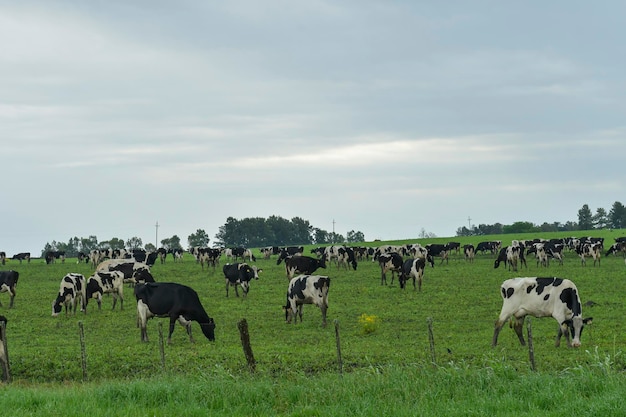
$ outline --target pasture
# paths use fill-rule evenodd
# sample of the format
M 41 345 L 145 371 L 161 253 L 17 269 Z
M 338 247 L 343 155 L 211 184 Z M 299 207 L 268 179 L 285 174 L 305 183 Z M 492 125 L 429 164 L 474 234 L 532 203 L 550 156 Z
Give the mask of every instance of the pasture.
M 357 270 L 338 269 L 333 264 L 316 272 L 331 277 L 327 328 L 322 328 L 320 310 L 308 304 L 304 308 L 304 323 L 286 325 L 282 308 L 288 283 L 283 265 L 276 265 L 276 255 L 265 261 L 255 249 L 256 265 L 263 270 L 258 281 L 252 281 L 247 298 L 236 298 L 232 289 L 227 299 L 222 268 L 204 270 L 186 253 L 183 263 L 174 263 L 171 257 L 163 264 L 158 263 L 151 269 L 156 281 L 184 283 L 196 289 L 207 312 L 216 322 L 216 342 L 206 340 L 195 322 L 192 329 L 197 343 L 190 344 L 183 328 L 177 323 L 170 346 L 165 345 L 166 369 L 161 366 L 158 338 L 158 321 L 167 333 L 167 319 L 153 319 L 148 322 L 149 343 L 142 343 L 136 323 L 136 303 L 131 287 L 124 286 L 124 310 L 111 310 L 112 300 L 110 296 L 104 298 L 101 312 L 94 300 L 90 300 L 87 315 L 51 317 L 51 305 L 62 277 L 69 272 L 83 273 L 87 279 L 94 269 L 88 264 L 78 264 L 72 259 L 47 265 L 40 258 L 21 265 L 14 260 L 3 267 L 20 271 L 14 308 L 9 310 L 7 293 L 0 294 L 0 313 L 8 317 L 7 333 L 12 375 L 15 385 L 37 386 L 42 383 L 80 383 L 82 375 L 78 322 L 84 323 L 89 382 L 104 383 L 108 381 L 139 381 L 165 374 L 174 378 L 230 375 L 240 381 L 251 378 L 242 349 L 237 324 L 243 317 L 248 321 L 251 344 L 257 365 L 256 377 L 280 380 L 304 377 L 324 378 L 338 372 L 334 319 L 339 323 L 344 374 L 382 372 L 387 369 L 431 369 L 432 360 L 427 321 L 432 320 L 436 366 L 465 370 L 475 377 L 486 369 L 506 369 L 529 375 L 528 348 L 520 345 L 513 331 L 507 326 L 502 330 L 497 348 L 490 347 L 494 324 L 502 304 L 498 286 L 506 279 L 518 276 L 554 276 L 571 279 L 578 287 L 583 305 L 583 317 L 594 317 L 593 324 L 584 330 L 581 348 L 553 347 L 558 325 L 552 318 L 532 319 L 535 356 L 538 371 L 552 375 L 601 364 L 621 373 L 626 365 L 622 355 L 625 346 L 624 303 L 626 266 L 622 257 L 602 257 L 601 266 L 594 267 L 592 261 L 583 267 L 575 253 L 566 251 L 564 265 L 554 262 L 547 268 L 536 265 L 533 255 L 528 256 L 528 267 L 513 273 L 503 265 L 494 270 L 494 256 L 478 254 L 474 263 L 467 263 L 461 254 L 451 254 L 448 263 L 436 259 L 434 268 L 426 267 L 422 292 L 414 290 L 411 283 L 402 291 L 396 278 L 393 285 L 381 286 L 379 264 L 367 260 L 359 261 Z M 373 242 L 366 245 L 375 246 L 385 243 L 443 243 L 453 240 L 463 244 L 498 239 L 508 246 L 512 238 L 555 237 L 559 234 L 547 233 L 540 236 L 496 236 L 461 238 L 420 239 L 398 242 Z M 605 236 L 607 248 L 623 231 L 592 231 L 585 235 Z M 584 305 L 589 301 L 596 303 L 591 307 Z M 370 326 L 367 317 L 376 324 Z

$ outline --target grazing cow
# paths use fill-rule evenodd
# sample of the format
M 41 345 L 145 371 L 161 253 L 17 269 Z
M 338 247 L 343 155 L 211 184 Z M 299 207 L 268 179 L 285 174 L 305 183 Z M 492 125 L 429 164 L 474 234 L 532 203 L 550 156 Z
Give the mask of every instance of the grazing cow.
M 1 265 L 5 265 L 6 261 L 6 253 L 4 251 L 0 251 L 0 261 Z
M 155 264 L 158 257 L 158 252 L 147 252 L 144 250 L 133 250 L 132 257 L 129 259 L 133 259 L 137 262 L 145 263 L 147 265 L 151 267 Z
M 448 251 L 455 251 L 457 255 L 461 252 L 460 251 L 461 246 L 460 242 L 448 242 L 447 245 Z
M 552 317 L 560 324 L 555 344 L 558 348 L 560 344 L 561 335 L 565 334 L 568 346 L 580 347 L 580 339 L 584 325 L 591 323 L 592 318 L 582 319 L 582 309 L 578 291 L 574 283 L 567 279 L 552 277 L 547 278 L 533 277 L 507 279 L 501 284 L 501 295 L 503 299 L 503 304 L 500 315 L 495 324 L 492 346 L 496 346 L 499 333 L 504 324 L 509 318 L 513 317 L 513 327 L 522 345 L 525 345 L 523 334 L 523 323 L 526 316 L 530 315 L 536 317 Z M 573 340 L 570 341 L 570 333 Z
M 402 256 L 395 252 L 385 254 L 381 254 L 378 258 L 379 265 L 381 269 L 381 285 L 387 285 L 386 276 L 386 272 L 391 271 L 392 275 L 391 283 L 392 285 L 396 273 L 400 274 L 402 270 L 403 262 Z
M 270 259 L 271 255 L 276 255 L 280 253 L 280 248 L 277 246 L 267 246 L 269 247 L 264 247 L 260 249 L 261 252 L 265 260 Z
M 226 297 L 228 297 L 229 287 L 231 286 L 235 287 L 236 296 L 239 297 L 237 285 L 241 285 L 243 292 L 243 297 L 246 297 L 249 290 L 249 284 L 252 279 L 259 279 L 259 273 L 263 271 L 255 266 L 251 266 L 246 263 L 236 263 L 232 264 L 226 263 L 223 268 L 223 272 L 225 277 L 226 291 Z
M 191 330 L 192 321 L 198 322 L 205 337 L 210 341 L 215 341 L 214 333 L 215 325 L 213 318 L 209 317 L 202 305 L 196 291 L 185 285 L 174 283 L 160 283 L 149 283 L 137 285 L 134 290 L 137 301 L 137 323 L 141 330 L 141 342 L 148 342 L 147 327 L 146 329 L 147 320 L 153 317 L 170 317 L 168 344 L 171 344 L 171 338 L 176 321 L 186 328 L 190 341 L 194 341 Z
M 165 263 L 168 251 L 165 248 L 161 247 L 162 248 L 158 248 L 156 252 L 157 254 L 158 259 L 159 259 L 161 264 Z
M 406 281 L 411 277 L 413 281 L 414 291 L 416 288 L 416 281 L 417 279 L 418 287 L 419 291 L 421 291 L 422 284 L 422 280 L 426 263 L 423 258 L 415 258 L 404 261 L 399 279 L 401 288 L 404 289 L 406 285 Z
M 581 259 L 581 265 L 586 267 L 586 258 L 591 257 L 594 261 L 594 268 L 597 262 L 600 267 L 602 245 L 599 243 L 580 243 L 575 249 L 576 253 L 578 254 Z
M 207 268 L 212 267 L 214 272 L 217 264 L 221 255 L 221 250 L 217 248 L 197 248 L 197 259 L 201 266 L 203 270 L 206 262 Z
M 433 258 L 437 256 L 441 257 L 441 261 L 440 264 L 443 264 L 444 259 L 448 265 L 449 261 L 448 257 L 449 251 L 448 245 L 442 244 L 428 244 L 424 247 L 427 249 L 429 256 L 430 254 Z
M 56 259 L 60 259 L 63 264 L 65 261 L 65 251 L 47 251 L 44 255 L 44 257 L 46 264 L 50 264 L 55 262 Z
M 19 278 L 19 273 L 16 271 L 11 270 L 7 271 L 0 271 L 0 293 L 4 292 L 8 292 L 10 296 L 10 303 L 9 308 L 12 308 L 14 304 L 14 300 L 16 293 L 15 289 Z M 2 304 L 0 301 L 0 307 Z
M 28 262 L 26 263 L 30 263 L 31 257 L 30 252 L 23 252 L 25 253 L 20 253 L 13 255 L 12 259 L 15 260 L 19 260 L 20 264 L 22 264 L 22 261 L 25 260 Z
M 467 244 L 463 246 L 463 251 L 465 259 L 465 260 L 471 262 L 469 263 L 473 263 L 475 256 L 475 249 L 474 245 L 470 244 Z
M 86 306 L 90 298 L 95 298 L 98 304 L 99 311 L 101 308 L 102 297 L 104 293 L 111 293 L 113 297 L 113 304 L 112 309 L 115 309 L 118 297 L 120 300 L 120 309 L 123 309 L 123 292 L 124 274 L 119 271 L 104 272 L 102 271 L 97 271 L 87 280 L 86 293 Z
M 312 274 L 319 268 L 326 268 L 325 255 L 321 255 L 323 256 L 319 259 L 306 256 L 290 256 L 285 259 L 285 264 L 287 278 L 291 280 L 296 273 L 308 275 Z
M 155 281 L 150 271 L 150 268 L 144 263 L 134 261 L 133 259 L 110 259 L 104 261 L 97 266 L 96 271 L 103 272 L 119 271 L 123 274 L 124 282 L 134 285 L 138 283 L 153 282 Z
M 84 253 L 85 252 L 78 252 L 77 255 L 77 264 L 81 263 L 82 262 L 88 263 L 89 261 L 89 255 Z
M 507 246 L 502 248 L 501 248 L 498 256 L 494 263 L 494 268 L 498 268 L 501 262 L 506 262 L 509 270 L 517 271 L 518 260 L 519 261 L 523 258 L 522 264 L 523 263 L 526 263 L 521 246 Z
M 350 264 L 355 271 L 358 265 L 356 259 L 354 252 L 352 249 L 342 245 L 333 245 L 325 248 L 325 253 L 326 261 L 330 263 L 333 259 L 337 262 L 337 266 L 339 269 L 343 265 L 345 269 L 349 269 Z
M 418 243 L 414 243 L 416 244 L 407 245 L 407 253 L 414 258 L 423 258 L 427 262 L 434 268 L 434 259 L 427 249 Z
M 173 258 L 174 262 L 182 262 L 183 260 L 183 250 L 180 248 L 176 248 L 172 249 L 169 249 L 168 252 L 171 253 Z
M 484 242 L 479 242 L 477 246 L 476 247 L 476 252 L 480 252 L 484 254 L 486 252 L 490 252 L 491 254 L 495 254 L 501 247 L 501 241 L 482 241 Z
M 612 254 L 616 256 L 620 253 L 625 256 L 626 253 L 626 241 L 619 241 L 613 244 L 612 244 L 608 250 L 605 254 L 605 256 L 610 256 L 608 255 Z
M 299 275 L 291 280 L 288 287 L 286 304 L 283 308 L 285 315 L 286 323 L 291 323 L 292 318 L 297 324 L 297 317 L 300 316 L 300 322 L 302 322 L 302 309 L 304 304 L 314 304 L 319 307 L 322 313 L 322 325 L 326 327 L 326 315 L 328 307 L 328 293 L 331 279 L 327 276 L 313 275 Z
M 59 315 L 64 305 L 65 307 L 65 314 L 68 315 L 68 309 L 74 315 L 79 302 L 81 306 L 80 312 L 81 311 L 86 313 L 85 302 L 86 304 L 86 293 L 85 278 L 82 274 L 74 273 L 67 273 L 61 281 L 60 287 L 57 298 L 52 302 L 52 316 L 55 317 Z

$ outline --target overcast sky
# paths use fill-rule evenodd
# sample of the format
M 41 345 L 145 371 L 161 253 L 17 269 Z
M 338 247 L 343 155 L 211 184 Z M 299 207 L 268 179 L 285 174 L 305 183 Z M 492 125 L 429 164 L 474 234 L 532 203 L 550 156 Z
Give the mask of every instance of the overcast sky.
M 364 232 L 366 240 L 417 238 L 422 229 L 441 237 L 454 236 L 458 227 L 471 225 L 529 221 L 534 223 L 575 221 L 582 205 L 609 210 L 615 201 L 626 203 L 624 164 L 626 156 L 626 25 L 626 3 L 619 1 L 326 1 L 58 1 L 0 1 L 0 147 L 2 165 L 0 249 L 10 255 L 27 250 L 38 256 L 46 243 L 96 235 L 99 241 L 140 237 L 144 244 L 158 240 L 177 235 L 185 248 L 189 234 L 203 228 L 212 240 L 228 217 L 300 217 L 325 230 L 345 234 L 351 230 Z

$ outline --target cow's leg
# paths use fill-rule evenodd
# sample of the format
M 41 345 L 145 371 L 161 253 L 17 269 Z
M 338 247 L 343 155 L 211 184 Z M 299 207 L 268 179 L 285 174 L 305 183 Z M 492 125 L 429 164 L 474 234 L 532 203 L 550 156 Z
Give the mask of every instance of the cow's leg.
M 299 304 L 297 307 L 297 315 L 294 321 L 294 323 L 297 323 L 297 316 L 301 317 L 300 318 L 300 322 L 302 323 L 303 308 L 303 304 Z
M 239 297 L 238 290 L 238 286 L 236 285 L 235 284 L 234 289 L 235 287 L 236 297 Z
M 14 304 L 14 300 L 16 293 L 15 289 L 13 287 L 13 289 L 9 291 L 10 297 L 10 303 L 9 308 L 12 308 Z
M 227 278 L 225 281 L 226 297 L 230 296 L 229 295 L 229 281 Z
M 137 304 L 137 327 L 141 327 L 141 342 L 148 342 L 147 327 L 148 311 L 148 306 L 140 299 Z
M 170 316 L 169 330 L 167 342 L 169 346 L 171 343 L 171 337 L 174 330 L 175 324 L 177 320 L 177 317 L 173 316 Z
M 514 319 L 513 324 L 513 328 L 518 337 L 521 344 L 523 347 L 526 344 L 523 335 L 523 327 L 525 316 L 520 318 L 516 317 Z
M 117 302 L 117 298 L 118 298 L 116 293 L 112 293 L 113 301 L 112 310 L 114 310 Z
M 555 347 L 559 347 L 560 345 L 560 341 L 563 334 L 565 334 L 566 339 L 568 347 L 572 347 L 571 342 L 571 338 L 569 325 L 566 323 L 562 323 L 561 325 L 560 323 L 555 343 Z
M 500 319 L 495 322 L 494 330 L 494 334 L 492 340 L 492 347 L 496 347 L 497 343 L 498 336 L 506 320 L 500 320 Z

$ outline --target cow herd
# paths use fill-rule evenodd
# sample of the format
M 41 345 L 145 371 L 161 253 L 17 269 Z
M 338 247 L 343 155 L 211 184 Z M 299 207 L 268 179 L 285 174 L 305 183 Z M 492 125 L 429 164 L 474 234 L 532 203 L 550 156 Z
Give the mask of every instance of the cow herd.
M 604 247 L 602 239 L 590 238 L 553 240 L 513 240 L 510 245 L 503 247 L 501 241 L 486 241 L 474 246 L 450 242 L 446 244 L 430 244 L 384 245 L 369 248 L 335 245 L 311 248 L 311 256 L 305 255 L 303 246 L 260 248 L 261 258 L 268 261 L 273 254 L 277 256 L 276 265 L 284 264 L 288 284 L 284 309 L 286 323 L 301 321 L 303 304 L 312 304 L 320 308 L 323 327 L 327 323 L 328 296 L 331 279 L 326 275 L 313 275 L 320 269 L 332 267 L 357 271 L 358 262 L 369 261 L 379 264 L 381 285 L 392 284 L 397 276 L 400 289 L 404 289 L 412 280 L 414 290 L 422 292 L 423 278 L 427 266 L 435 268 L 435 258 L 447 263 L 451 253 L 461 254 L 467 263 L 473 263 L 476 253 L 490 253 L 494 258 L 494 269 L 505 263 L 507 269 L 516 271 L 520 268 L 528 268 L 526 257 L 534 256 L 537 267 L 548 267 L 551 261 L 563 266 L 564 251 L 570 251 L 580 258 L 583 267 L 590 258 L 599 266 Z M 110 294 L 113 300 L 112 309 L 119 303 L 120 309 L 124 308 L 124 284 L 132 286 L 137 305 L 137 323 L 142 341 L 148 341 L 146 322 L 153 317 L 168 317 L 170 321 L 168 344 L 177 321 L 185 328 L 191 341 L 191 322 L 197 322 L 206 338 L 211 341 L 215 340 L 215 321 L 206 312 L 196 291 L 186 285 L 170 282 L 156 282 L 150 270 L 158 258 L 163 263 L 170 252 L 175 262 L 183 260 L 182 250 L 150 253 L 96 250 L 83 257 L 94 266 L 95 270 L 88 278 L 78 273 L 67 273 L 61 280 L 58 293 L 52 304 L 52 316 L 58 316 L 65 308 L 65 314 L 86 313 L 89 301 L 95 300 L 100 310 L 104 294 Z M 555 344 L 565 335 L 569 346 L 578 347 L 584 325 L 591 322 L 591 317 L 584 320 L 578 290 L 573 282 L 560 278 L 525 277 L 505 280 L 501 285 L 502 309 L 494 328 L 492 345 L 496 346 L 500 329 L 510 319 L 521 344 L 525 344 L 522 327 L 525 316 L 552 317 L 560 324 Z M 263 270 L 250 262 L 257 262 L 252 250 L 244 248 L 190 248 L 189 252 L 202 267 L 207 266 L 215 270 L 223 255 L 229 261 L 221 268 L 224 275 L 226 298 L 232 286 L 238 298 L 240 287 L 244 298 L 248 296 L 251 281 L 258 279 Z M 0 292 L 9 292 L 10 300 L 9 308 L 13 307 L 19 275 L 18 271 L 0 271 Z M 626 254 L 626 238 L 619 238 L 603 255 Z M 48 263 L 65 260 L 65 253 L 47 252 L 44 260 Z M 30 262 L 30 255 L 18 254 L 11 259 Z M 7 255 L 1 253 L 2 263 Z

